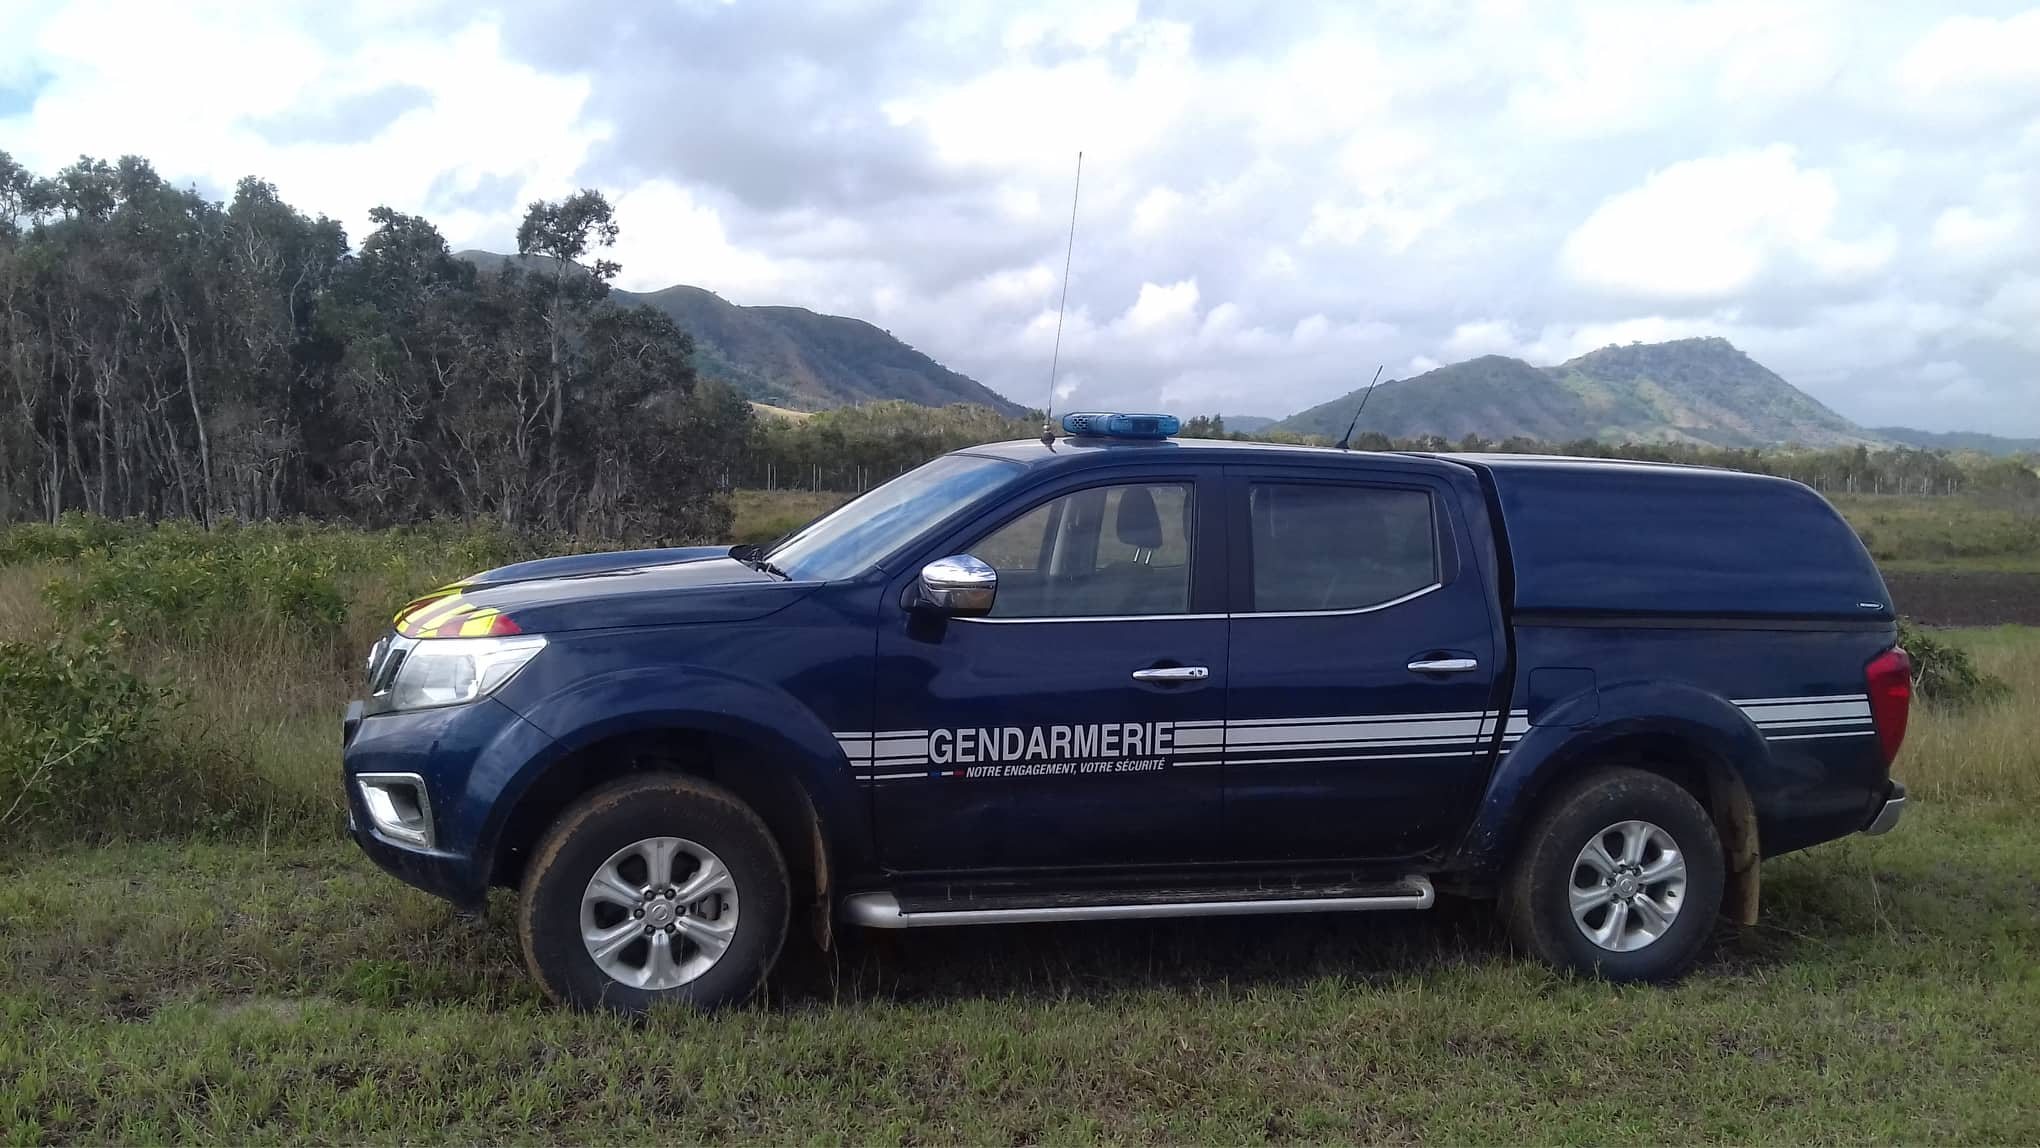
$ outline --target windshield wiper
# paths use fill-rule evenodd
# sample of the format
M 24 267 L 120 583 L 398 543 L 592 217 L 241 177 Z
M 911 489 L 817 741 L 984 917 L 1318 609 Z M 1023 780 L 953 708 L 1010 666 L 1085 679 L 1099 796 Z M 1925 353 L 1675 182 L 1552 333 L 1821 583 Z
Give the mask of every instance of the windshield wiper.
M 756 544 L 742 544 L 731 549 L 730 557 L 754 569 L 788 581 L 793 580 L 789 574 L 765 557 L 765 548 Z

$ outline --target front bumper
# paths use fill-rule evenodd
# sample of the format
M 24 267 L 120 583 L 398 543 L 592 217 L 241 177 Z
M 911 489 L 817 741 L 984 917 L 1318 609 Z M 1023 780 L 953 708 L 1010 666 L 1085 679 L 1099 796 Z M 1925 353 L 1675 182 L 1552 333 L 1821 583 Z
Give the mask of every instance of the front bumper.
M 351 837 L 376 864 L 402 881 L 466 908 L 484 902 L 493 871 L 492 828 L 506 789 L 529 768 L 546 760 L 555 748 L 553 741 L 494 698 L 464 706 L 362 717 L 358 704 L 350 707 L 343 724 L 343 779 Z M 415 775 L 426 786 L 431 846 L 394 839 L 377 830 L 356 778 L 372 774 Z
M 1906 786 L 1894 780 L 1886 797 L 1876 813 L 1861 832 L 1867 835 L 1880 835 L 1888 832 L 1897 825 L 1902 816 L 1907 798 Z

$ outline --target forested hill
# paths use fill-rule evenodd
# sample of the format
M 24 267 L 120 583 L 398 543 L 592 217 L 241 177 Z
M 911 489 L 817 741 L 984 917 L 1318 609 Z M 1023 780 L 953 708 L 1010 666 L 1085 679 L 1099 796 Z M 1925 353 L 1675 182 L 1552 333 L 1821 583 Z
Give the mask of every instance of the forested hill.
M 1922 449 L 1958 452 L 1970 451 L 1997 457 L 2010 457 L 2024 455 L 2040 455 L 2040 439 L 2007 437 L 1977 432 L 1933 432 L 1901 427 L 1880 427 L 1873 430 L 1875 434 L 1896 443 Z
M 973 380 L 947 368 L 884 331 L 864 321 L 787 306 L 739 306 L 701 288 L 679 285 L 646 294 L 612 289 L 612 295 L 623 305 L 644 304 L 657 308 L 695 339 L 694 365 L 701 376 L 726 380 L 755 401 L 804 410 L 822 409 L 888 399 L 901 399 L 928 406 L 968 403 L 988 407 L 1008 416 L 1021 414 L 1022 408 Z M 515 257 L 480 251 L 462 251 L 459 256 L 486 270 L 500 268 Z
M 1592 438 L 1603 442 L 1682 443 L 1737 447 L 1797 444 L 1822 447 L 1882 442 L 1881 436 L 1842 418 L 1721 338 L 1696 338 L 1661 343 L 1606 347 L 1553 367 L 1539 368 L 1510 357 L 1486 356 L 1381 384 L 1366 406 L 1362 429 L 1399 439 L 1435 435 L 1456 441 L 1470 434 L 1494 441 L 1517 436 L 1557 443 Z M 1337 439 L 1352 417 L 1362 393 L 1358 390 L 1274 424 L 1273 430 Z

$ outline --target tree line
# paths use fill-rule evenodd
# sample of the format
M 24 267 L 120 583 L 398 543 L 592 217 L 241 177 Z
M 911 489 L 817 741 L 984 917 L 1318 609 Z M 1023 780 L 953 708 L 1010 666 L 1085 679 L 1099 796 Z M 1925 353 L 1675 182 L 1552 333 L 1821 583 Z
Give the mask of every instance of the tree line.
M 357 248 L 335 220 L 302 214 L 259 178 L 243 179 L 225 203 L 167 183 L 145 159 L 81 160 L 45 178 L 0 155 L 0 520 L 58 520 L 66 511 L 210 523 L 303 516 L 383 525 L 449 517 L 598 538 L 717 538 L 730 526 L 724 490 L 737 487 L 862 491 L 949 449 L 1040 433 L 1039 412 L 1012 419 L 981 407 L 926 408 L 895 400 L 797 418 L 758 418 L 733 386 L 697 375 L 694 341 L 655 308 L 620 306 L 610 294 L 617 227 L 609 203 L 594 190 L 530 206 L 516 237 L 520 259 L 486 272 L 455 256 L 429 220 L 378 206 Z M 1741 450 L 1698 446 L 1388 438 L 1362 431 L 1356 448 L 1570 453 L 1691 462 L 1785 475 L 1829 492 L 2040 495 L 2030 461 L 1985 462 L 1927 450 Z M 1239 438 L 1216 416 L 1195 416 L 1185 435 Z
M 599 537 L 713 535 L 729 523 L 718 488 L 753 434 L 751 409 L 733 390 L 695 377 L 692 340 L 658 310 L 617 306 L 608 293 L 618 265 L 600 256 L 618 237 L 611 207 L 598 191 L 531 205 L 516 238 L 521 261 L 486 274 L 453 254 L 429 220 L 378 206 L 357 250 L 337 222 L 297 211 L 263 180 L 244 178 L 224 204 L 165 182 L 145 159 L 81 160 L 44 179 L 0 152 L 0 371 L 7 410 L 0 422 L 0 520 L 55 519 L 72 509 L 113 517 L 251 520 L 301 515 L 382 524 L 449 516 Z
M 1695 444 L 1611 444 L 1589 439 L 1554 444 L 1520 437 L 1491 440 L 1472 435 L 1453 442 L 1438 436 L 1396 439 L 1364 430 L 1353 437 L 1354 450 L 1554 454 L 1693 464 L 1775 475 L 1801 481 L 1825 493 L 1940 495 L 1969 494 L 2027 503 L 2040 501 L 2040 479 L 2033 459 L 1995 458 L 1903 447 L 1875 451 L 1861 445 L 1826 449 L 1717 447 Z M 846 492 L 862 491 L 942 453 L 978 443 L 1038 436 L 1043 418 L 1037 411 L 1013 419 L 982 407 L 959 405 L 936 409 L 895 401 L 820 412 L 800 418 L 762 418 L 744 464 L 732 474 L 732 484 L 751 488 L 807 489 Z M 1222 415 L 1197 415 L 1184 420 L 1181 437 L 1238 439 L 1325 446 L 1325 439 L 1272 430 L 1245 433 L 1226 429 Z

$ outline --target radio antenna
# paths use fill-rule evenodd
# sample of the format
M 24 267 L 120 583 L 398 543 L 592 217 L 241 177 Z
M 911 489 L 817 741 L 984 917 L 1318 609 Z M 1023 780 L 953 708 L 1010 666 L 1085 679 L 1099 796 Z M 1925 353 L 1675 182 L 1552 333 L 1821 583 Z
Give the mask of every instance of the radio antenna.
M 1367 401 L 1378 382 L 1383 369 L 1383 365 L 1378 365 L 1374 376 L 1363 396 L 1346 432 L 1334 445 L 1335 449 L 1344 450 L 1350 450 L 1350 441 Z
M 1059 358 L 1059 350 L 1069 283 L 1078 205 L 1081 185 L 1081 174 L 1083 154 L 1081 150 L 1077 153 L 1075 181 L 1073 185 L 1072 208 L 1066 252 L 1065 276 L 1059 303 L 1057 321 L 1041 438 L 1044 445 L 1053 445 L 1054 436 L 1052 415 Z

